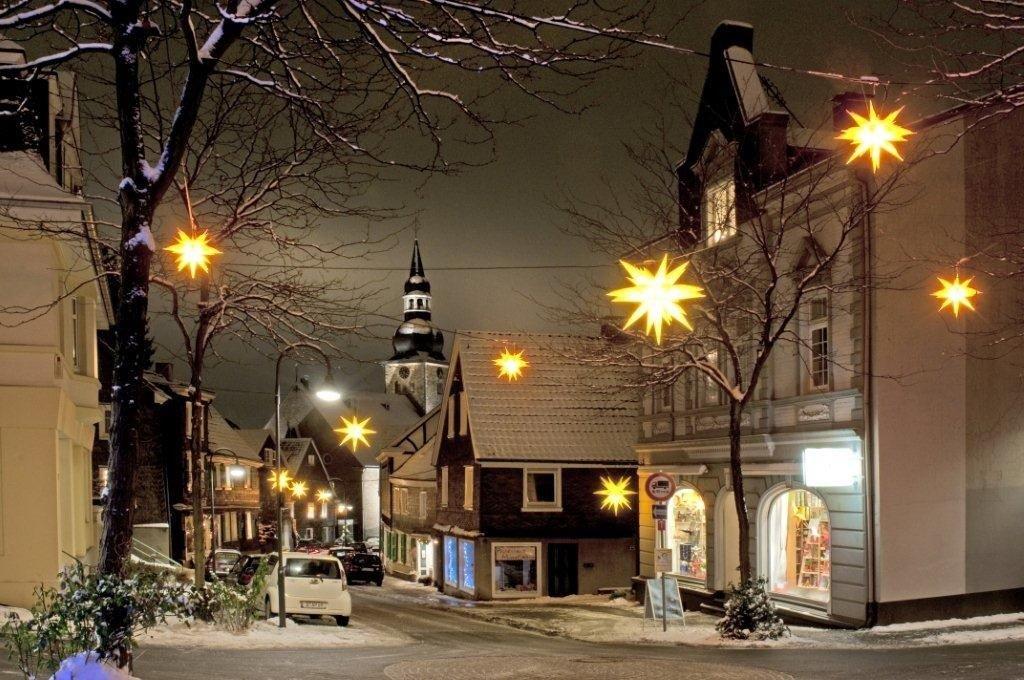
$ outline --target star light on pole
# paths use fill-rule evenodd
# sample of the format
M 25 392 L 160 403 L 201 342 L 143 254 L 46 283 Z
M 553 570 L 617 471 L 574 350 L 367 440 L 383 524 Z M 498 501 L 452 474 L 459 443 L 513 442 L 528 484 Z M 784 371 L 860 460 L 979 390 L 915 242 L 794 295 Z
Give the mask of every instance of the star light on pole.
M 648 336 L 653 331 L 657 345 L 661 343 L 662 327 L 672 324 L 673 319 L 689 330 L 693 328 L 680 302 L 706 297 L 702 289 L 698 286 L 678 282 L 690 263 L 688 261 L 670 270 L 668 268 L 668 257 L 666 253 L 655 271 L 623 261 L 619 261 L 627 273 L 631 286 L 615 290 L 608 293 L 614 302 L 630 303 L 638 305 L 625 324 L 623 329 L 627 329 L 644 317 Z
M 290 491 L 293 497 L 299 499 L 305 497 L 307 492 L 308 488 L 306 483 L 301 481 L 294 481 L 290 487 Z
M 278 474 L 272 474 L 270 478 L 271 484 L 276 490 L 286 490 L 292 482 L 289 472 L 287 470 L 283 470 Z
M 506 379 L 510 382 L 515 381 L 522 377 L 523 369 L 529 366 L 529 362 L 523 357 L 524 349 L 517 352 L 512 352 L 506 346 L 498 358 L 493 360 L 493 364 L 499 369 L 497 377 Z
M 914 134 L 912 130 L 903 127 L 895 122 L 903 108 L 896 109 L 883 118 L 878 116 L 873 107 L 873 103 L 869 102 L 868 118 L 848 110 L 847 112 L 856 124 L 844 130 L 836 139 L 851 142 L 855 147 L 846 164 L 851 163 L 867 153 L 871 160 L 873 172 L 877 172 L 880 166 L 882 151 L 901 161 L 904 160 L 894 144 L 905 142 L 908 136 Z
M 204 232 L 198 235 L 190 235 L 179 229 L 176 242 L 164 249 L 176 255 L 177 271 L 188 269 L 191 277 L 196 279 L 197 269 L 209 274 L 210 256 L 221 254 L 221 251 L 210 245 L 208 232 Z
M 961 305 L 972 311 L 976 309 L 970 300 L 981 292 L 970 286 L 973 278 L 969 278 L 963 281 L 960 280 L 958 272 L 955 272 L 954 280 L 950 281 L 941 277 L 936 277 L 942 287 L 930 295 L 943 301 L 938 310 L 941 311 L 950 306 L 955 318 L 958 318 Z
M 357 449 L 360 444 L 370 446 L 366 435 L 376 434 L 376 431 L 369 429 L 368 424 L 372 418 L 368 417 L 361 421 L 358 420 L 358 416 L 354 416 L 350 419 L 346 419 L 343 415 L 341 418 L 342 427 L 333 430 L 342 435 L 341 445 L 351 444 L 353 451 Z
M 593 494 L 603 497 L 601 505 L 601 509 L 611 509 L 613 514 L 617 515 L 620 509 L 631 509 L 629 496 L 636 495 L 636 492 L 629 489 L 629 477 L 622 477 L 617 480 L 607 477 L 601 477 L 602 488 Z
M 326 502 L 330 500 L 333 495 L 330 491 L 325 489 L 317 490 L 316 497 L 317 501 L 322 502 Z

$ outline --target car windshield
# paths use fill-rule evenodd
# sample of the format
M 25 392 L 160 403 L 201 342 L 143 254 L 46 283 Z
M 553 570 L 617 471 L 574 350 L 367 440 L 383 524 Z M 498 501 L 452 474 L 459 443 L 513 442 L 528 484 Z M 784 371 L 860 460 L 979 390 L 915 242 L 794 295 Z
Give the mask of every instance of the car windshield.
M 288 559 L 286 562 L 286 575 L 289 577 L 312 578 L 335 579 L 341 579 L 338 563 L 334 560 L 314 559 L 299 559 Z
M 363 554 L 355 554 L 352 559 L 352 563 L 357 566 L 363 567 L 372 566 L 376 566 L 380 564 L 380 559 L 377 555 Z
M 240 559 L 240 555 L 233 553 L 218 553 L 215 557 L 215 567 L 218 571 L 225 570 L 229 570 Z

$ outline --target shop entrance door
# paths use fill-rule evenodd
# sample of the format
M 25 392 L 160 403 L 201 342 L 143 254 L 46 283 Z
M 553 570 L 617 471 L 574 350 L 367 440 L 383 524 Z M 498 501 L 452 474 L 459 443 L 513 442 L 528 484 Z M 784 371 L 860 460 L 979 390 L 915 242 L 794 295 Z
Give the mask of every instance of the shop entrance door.
M 716 542 L 716 562 L 718 566 L 716 570 L 717 590 L 727 591 L 730 583 L 739 586 L 739 528 L 734 496 L 732 490 L 721 494 L 717 502 L 718 506 L 716 514 L 716 534 L 718 538 Z
M 578 544 L 572 543 L 553 543 L 548 545 L 547 564 L 547 595 L 554 597 L 560 597 L 577 594 L 578 590 Z

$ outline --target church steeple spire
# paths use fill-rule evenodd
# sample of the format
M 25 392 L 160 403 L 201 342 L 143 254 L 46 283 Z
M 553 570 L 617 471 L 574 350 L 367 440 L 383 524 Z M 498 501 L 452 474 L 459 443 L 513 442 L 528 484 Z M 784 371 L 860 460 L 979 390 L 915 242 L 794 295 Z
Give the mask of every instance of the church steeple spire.
M 420 253 L 418 239 L 414 241 L 414 246 L 411 264 L 410 267 L 410 279 L 414 277 L 419 277 L 425 279 L 425 274 Z
M 426 279 L 418 239 L 414 243 L 409 276 L 404 286 L 403 305 L 403 322 L 397 330 L 393 339 L 393 345 L 395 352 L 393 359 L 407 358 L 419 355 L 426 355 L 435 360 L 444 360 L 443 347 L 443 334 L 432 327 L 432 300 L 430 282 Z

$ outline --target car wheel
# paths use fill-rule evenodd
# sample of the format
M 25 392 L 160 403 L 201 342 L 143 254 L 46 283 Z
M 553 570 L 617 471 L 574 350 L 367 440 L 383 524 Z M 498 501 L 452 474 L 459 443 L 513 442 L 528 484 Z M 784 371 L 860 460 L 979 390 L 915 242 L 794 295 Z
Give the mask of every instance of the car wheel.
M 339 615 L 334 617 L 339 627 L 347 627 L 349 623 L 349 616 L 341 616 Z
M 378 587 L 382 587 L 383 580 L 382 578 L 377 580 L 376 579 L 376 584 Z
M 271 608 L 271 601 L 269 596 L 266 596 L 264 603 L 264 611 L 265 617 L 268 621 L 273 615 Z

